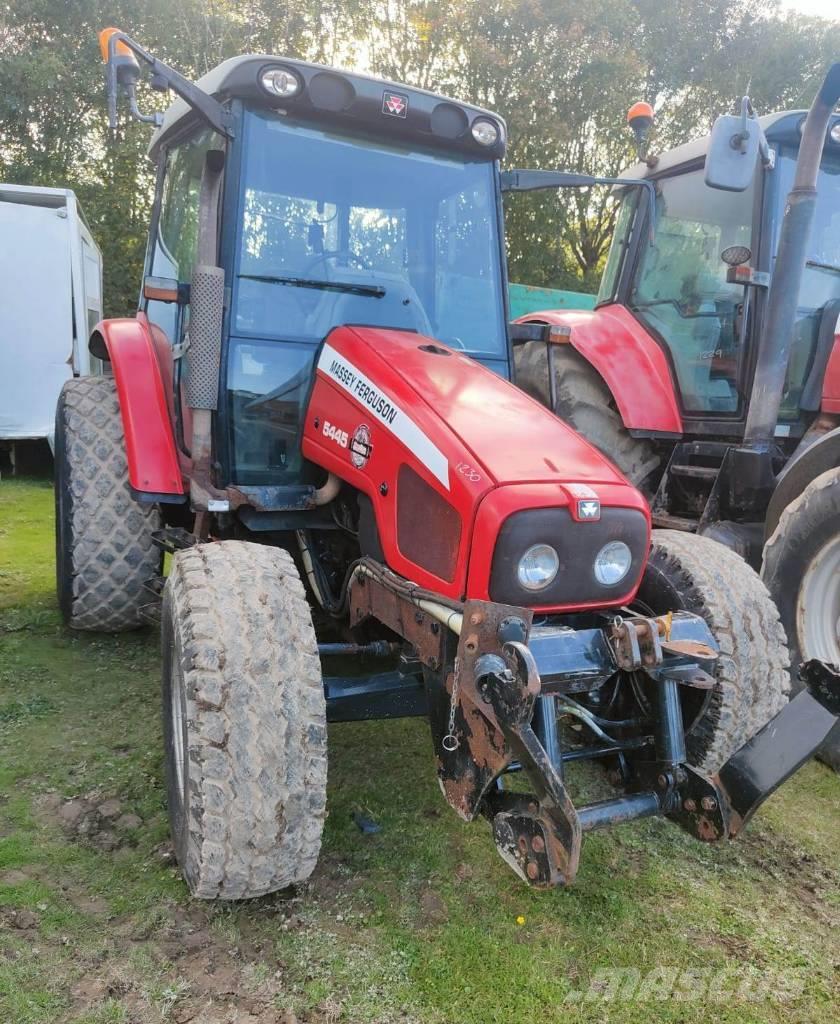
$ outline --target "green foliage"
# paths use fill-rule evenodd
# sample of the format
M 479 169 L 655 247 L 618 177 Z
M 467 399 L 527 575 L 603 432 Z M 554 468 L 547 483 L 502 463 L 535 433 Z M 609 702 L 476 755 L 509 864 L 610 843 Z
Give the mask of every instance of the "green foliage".
M 348 66 L 487 105 L 507 117 L 510 135 L 508 163 L 613 175 L 635 159 L 623 116 L 630 102 L 643 97 L 657 106 L 657 147 L 665 148 L 707 131 L 716 115 L 749 89 L 759 110 L 808 105 L 822 71 L 840 49 L 840 24 L 780 12 L 778 0 L 696 0 L 689 4 L 664 4 L 657 0 L 437 0 L 303 0 L 287 5 L 265 0 L 10 0 L 0 11 L 0 175 L 5 181 L 75 188 L 104 255 L 106 308 L 110 316 L 130 313 L 135 307 L 152 192 L 152 171 L 144 155 L 150 129 L 122 119 L 116 139 L 109 138 L 96 32 L 116 23 L 188 76 L 197 76 L 227 57 L 242 52 L 274 52 Z M 594 290 L 612 230 L 614 206 L 607 189 L 556 196 L 519 196 L 508 203 L 508 238 L 512 279 L 537 285 Z M 150 109 L 161 97 L 143 89 L 141 103 Z

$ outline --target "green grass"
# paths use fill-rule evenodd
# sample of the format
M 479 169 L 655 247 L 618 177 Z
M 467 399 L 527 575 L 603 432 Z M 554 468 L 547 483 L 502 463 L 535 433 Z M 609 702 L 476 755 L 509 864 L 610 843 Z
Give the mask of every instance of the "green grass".
M 158 653 L 151 632 L 112 638 L 76 636 L 62 629 L 53 601 L 52 488 L 44 481 L 0 482 L 0 1021 L 15 1024 L 195 1020 L 205 1024 L 231 1019 L 274 1021 L 290 1010 L 301 1021 L 489 1024 L 530 1019 L 639 1022 L 836 1021 L 840 908 L 840 778 L 812 763 L 767 803 L 742 839 L 726 846 L 702 846 L 665 821 L 640 822 L 586 837 L 578 882 L 570 889 L 538 894 L 519 883 L 495 854 L 486 823 L 462 824 L 443 802 L 435 779 L 429 732 L 421 720 L 336 726 L 331 732 L 329 814 L 321 863 L 310 884 L 300 891 L 233 906 L 192 903 L 172 864 L 160 855 L 167 841 L 158 700 Z M 115 796 L 144 823 L 120 848 L 107 853 L 61 828 L 56 811 L 66 798 Z M 604 969 L 639 970 L 646 998 L 593 999 Z M 728 988 L 754 980 L 758 997 L 746 999 L 710 992 L 701 972 L 715 971 Z M 361 835 L 351 819 L 361 809 L 383 826 L 377 835 Z M 682 998 L 660 998 L 657 977 L 670 992 L 676 974 Z M 788 1000 L 772 994 L 785 984 L 795 992 Z

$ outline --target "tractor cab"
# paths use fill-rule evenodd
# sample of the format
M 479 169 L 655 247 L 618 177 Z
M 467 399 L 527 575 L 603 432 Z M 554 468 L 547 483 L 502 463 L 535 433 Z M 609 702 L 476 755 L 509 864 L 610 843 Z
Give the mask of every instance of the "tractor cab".
M 622 192 L 614 237 L 598 295 L 598 305 L 621 303 L 661 346 L 671 365 L 687 433 L 714 433 L 737 437 L 743 434 L 758 344 L 786 201 L 792 187 L 806 110 L 768 115 L 759 120 L 771 153 L 767 167 L 760 160 L 742 192 L 712 187 L 706 182 L 704 165 L 709 139 L 694 141 L 628 171 L 628 178 L 648 177 L 656 188 L 655 232 L 641 229 L 648 194 L 631 187 Z M 776 431 L 778 437 L 801 436 L 819 408 L 823 380 L 840 304 L 840 116 L 830 123 L 818 175 L 815 216 L 798 293 L 789 360 Z
M 177 290 L 179 301 L 161 301 L 159 288 L 146 289 L 141 306 L 177 348 L 185 339 L 189 318 L 188 289 L 198 257 L 201 195 L 210 167 L 221 166 L 217 184 L 220 230 L 202 261 L 223 266 L 226 295 L 216 438 L 223 476 L 243 485 L 287 485 L 301 478 L 300 430 L 317 348 L 333 328 L 347 324 L 397 328 L 434 338 L 509 377 L 509 356 L 496 164 L 504 149 L 505 126 L 495 115 L 417 90 L 389 88 L 382 82 L 309 64 L 256 55 L 229 59 L 195 85 L 223 102 L 225 122 L 215 128 L 192 107 L 178 102 L 165 116 L 149 150 L 158 167 L 157 197 L 146 276 L 172 282 L 166 300 Z

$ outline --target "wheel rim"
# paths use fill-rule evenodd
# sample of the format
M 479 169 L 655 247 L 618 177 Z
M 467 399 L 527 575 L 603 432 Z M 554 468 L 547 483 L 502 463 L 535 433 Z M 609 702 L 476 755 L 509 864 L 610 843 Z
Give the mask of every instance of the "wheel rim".
M 805 658 L 817 658 L 835 664 L 840 663 L 840 572 L 840 537 L 834 537 L 822 548 L 811 561 L 803 577 L 797 598 L 797 610 L 796 621 L 800 650 Z

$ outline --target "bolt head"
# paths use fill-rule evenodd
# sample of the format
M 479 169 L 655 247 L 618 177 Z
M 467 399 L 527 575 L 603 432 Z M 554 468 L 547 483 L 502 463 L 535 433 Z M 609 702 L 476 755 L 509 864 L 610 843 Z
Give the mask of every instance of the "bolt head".
M 532 847 L 535 852 L 540 853 L 544 851 L 545 847 L 545 843 L 543 837 L 540 835 L 534 835 L 532 842 Z
M 683 801 L 683 805 L 684 809 L 689 812 L 695 812 L 697 808 L 696 807 L 696 801 L 690 798 Z
M 701 804 L 703 810 L 710 811 L 714 811 L 717 807 L 717 802 L 715 798 L 710 796 L 702 797 Z
M 660 789 L 666 789 L 669 783 L 668 778 L 665 774 L 660 774 L 657 779 L 657 784 Z
M 536 880 L 539 874 L 539 868 L 536 862 L 532 861 L 529 861 L 526 871 L 528 876 L 531 880 Z

